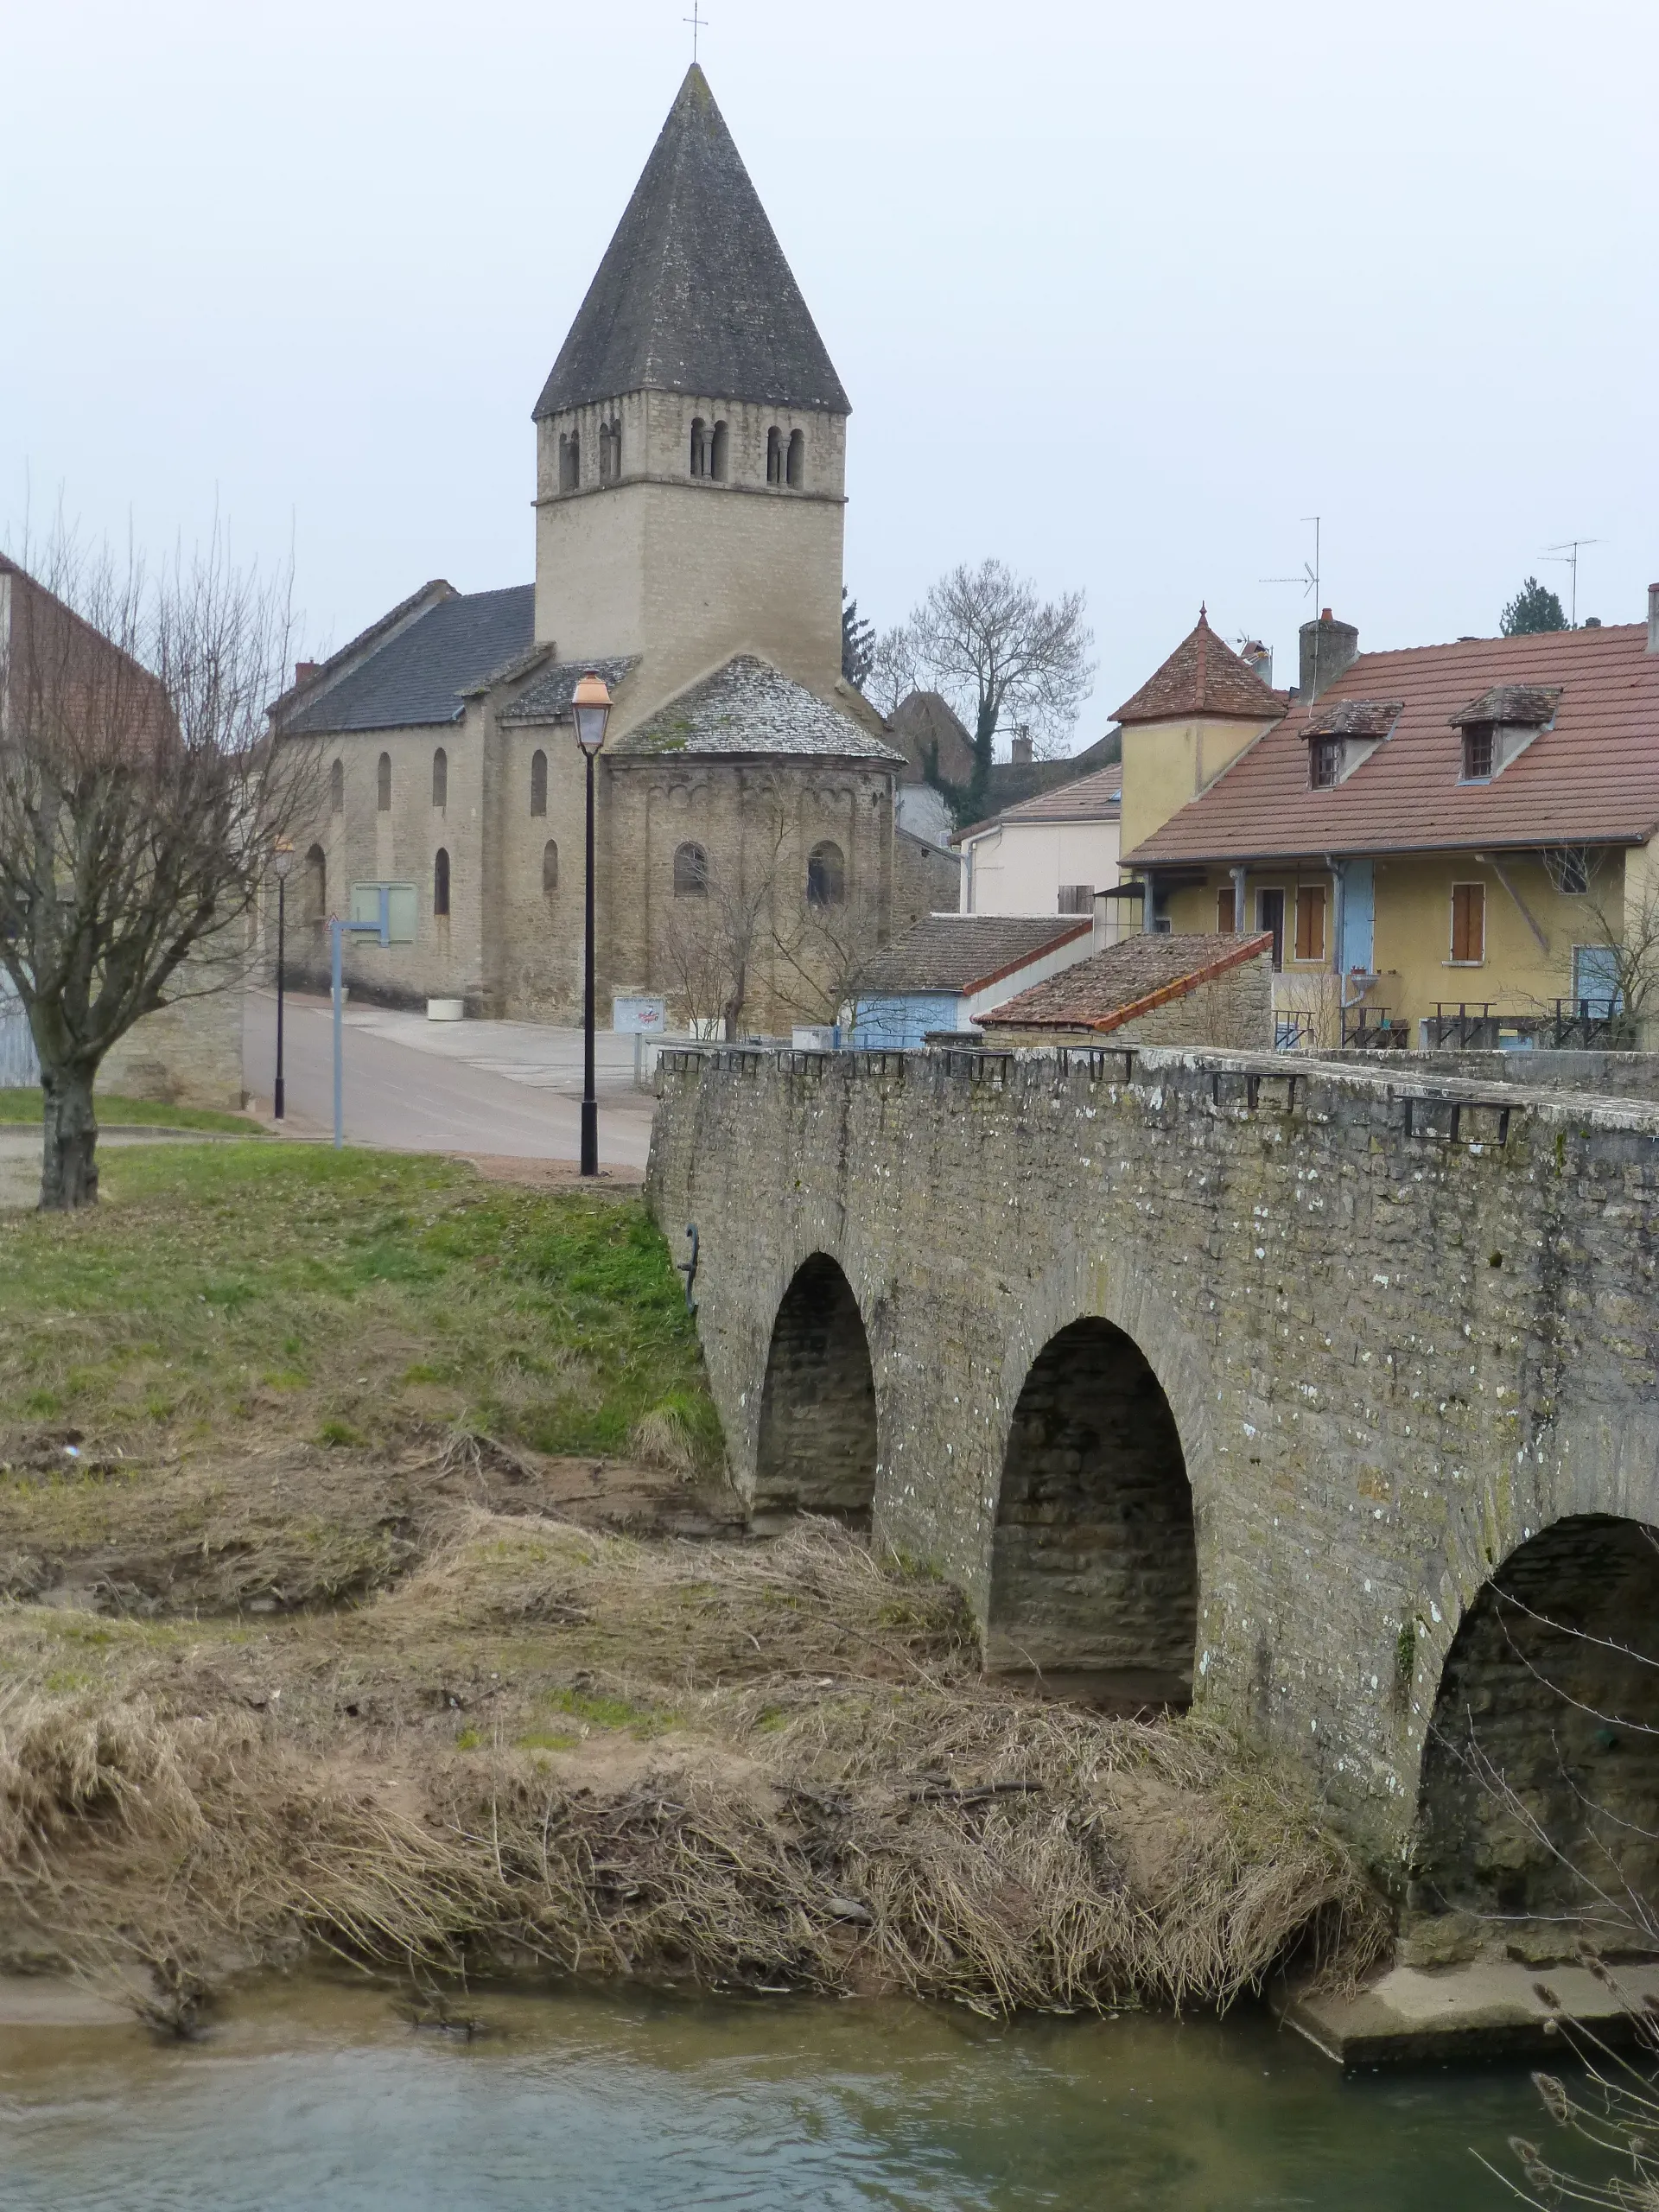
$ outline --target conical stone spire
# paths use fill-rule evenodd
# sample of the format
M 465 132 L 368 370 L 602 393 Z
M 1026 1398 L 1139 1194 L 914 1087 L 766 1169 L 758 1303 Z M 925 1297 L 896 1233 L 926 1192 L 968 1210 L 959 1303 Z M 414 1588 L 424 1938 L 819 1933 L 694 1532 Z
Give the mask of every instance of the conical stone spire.
M 849 403 L 701 68 L 693 63 L 536 405 L 536 420 L 637 390 L 658 390 L 848 414 Z

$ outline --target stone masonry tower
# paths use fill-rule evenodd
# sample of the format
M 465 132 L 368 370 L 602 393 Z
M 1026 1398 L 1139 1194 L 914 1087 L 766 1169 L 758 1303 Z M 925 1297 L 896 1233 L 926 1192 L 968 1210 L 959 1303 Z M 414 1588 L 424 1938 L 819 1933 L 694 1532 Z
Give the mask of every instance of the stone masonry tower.
M 639 655 L 637 714 L 738 653 L 753 652 L 823 696 L 840 675 L 846 395 L 701 69 L 693 64 L 534 409 L 537 435 L 536 639 L 556 645 L 559 661 Z

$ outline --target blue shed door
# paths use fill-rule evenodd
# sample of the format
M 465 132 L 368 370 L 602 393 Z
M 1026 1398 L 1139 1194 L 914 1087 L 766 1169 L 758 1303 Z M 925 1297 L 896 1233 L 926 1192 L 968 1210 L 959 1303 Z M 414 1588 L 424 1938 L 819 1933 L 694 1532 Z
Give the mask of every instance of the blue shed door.
M 1344 972 L 1357 969 L 1368 973 L 1374 972 L 1374 866 L 1370 859 L 1355 859 L 1345 863 L 1343 873 L 1343 940 L 1340 965 Z

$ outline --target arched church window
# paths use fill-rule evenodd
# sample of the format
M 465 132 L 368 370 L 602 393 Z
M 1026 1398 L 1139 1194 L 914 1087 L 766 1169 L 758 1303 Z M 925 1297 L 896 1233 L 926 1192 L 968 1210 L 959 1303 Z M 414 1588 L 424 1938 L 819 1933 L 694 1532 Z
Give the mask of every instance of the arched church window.
M 559 886 L 559 856 L 556 841 L 550 839 L 544 845 L 542 866 L 542 886 L 543 896 L 550 898 L 557 892 Z
M 845 861 L 841 848 L 832 841 L 823 841 L 813 848 L 809 856 L 807 872 L 807 901 L 810 907 L 823 909 L 842 906 L 845 899 Z
M 699 416 L 693 419 L 690 429 L 690 472 L 694 478 L 702 478 L 709 474 L 707 426 L 703 418 Z
M 447 750 L 440 746 L 434 752 L 432 766 L 432 804 L 435 810 L 447 809 L 448 769 Z
M 439 848 L 435 857 L 433 910 L 435 917 L 448 918 L 450 912 L 450 858 L 446 849 Z
M 620 421 L 614 419 L 601 425 L 600 435 L 600 471 L 601 483 L 614 483 L 620 479 L 621 472 L 621 426 Z
M 344 778 L 343 761 L 337 757 L 330 766 L 330 810 L 336 815 L 344 811 Z
M 391 807 L 391 765 L 389 753 L 384 752 L 378 757 L 377 777 L 377 804 L 378 811 L 390 811 Z
M 530 810 L 532 817 L 545 817 L 547 810 L 547 793 L 548 764 L 546 752 L 538 748 L 533 753 L 531 766 L 530 796 Z
M 707 894 L 709 872 L 707 855 L 703 847 L 695 842 L 689 842 L 681 844 L 675 852 L 673 866 L 673 891 L 676 897 L 689 896 L 700 897 Z
M 559 447 L 559 465 L 560 491 L 564 493 L 572 493 L 580 487 L 580 440 L 578 433 L 561 434 Z
M 728 457 L 729 438 L 728 427 L 725 420 L 715 423 L 710 443 L 710 474 L 715 481 L 726 481 L 728 473 Z
M 785 449 L 782 432 L 777 426 L 768 429 L 766 451 L 766 482 L 772 486 L 783 483 L 785 470 Z
M 790 488 L 802 488 L 804 480 L 805 442 L 804 432 L 798 428 L 791 435 L 788 444 L 786 461 L 786 482 Z

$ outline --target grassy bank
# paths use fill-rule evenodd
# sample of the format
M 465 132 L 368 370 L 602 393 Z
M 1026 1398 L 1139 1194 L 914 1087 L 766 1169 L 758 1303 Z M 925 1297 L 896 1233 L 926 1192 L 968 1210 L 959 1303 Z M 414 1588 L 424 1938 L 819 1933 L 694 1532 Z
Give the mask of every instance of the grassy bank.
M 99 1127 L 169 1128 L 251 1137 L 264 1133 L 244 1116 L 211 1109 L 186 1107 L 99 1092 L 94 1102 Z M 39 1088 L 0 1088 L 0 1126 L 41 1125 L 43 1113 L 43 1095 Z
M 634 1198 L 502 1187 L 453 1164 L 249 1144 L 111 1157 L 109 1207 L 86 1219 L 29 1218 L 0 1247 L 0 1962 L 111 1973 L 176 2018 L 222 1974 L 316 1944 L 421 1971 L 579 1970 L 951 1996 L 981 2006 L 1227 2000 L 1298 1940 L 1363 1956 L 1381 1926 L 1362 1878 L 1296 1787 L 1199 1725 L 1116 1722 L 984 1682 L 958 1598 L 818 1523 L 765 1545 L 723 1535 L 719 1435 L 670 1257 Z

